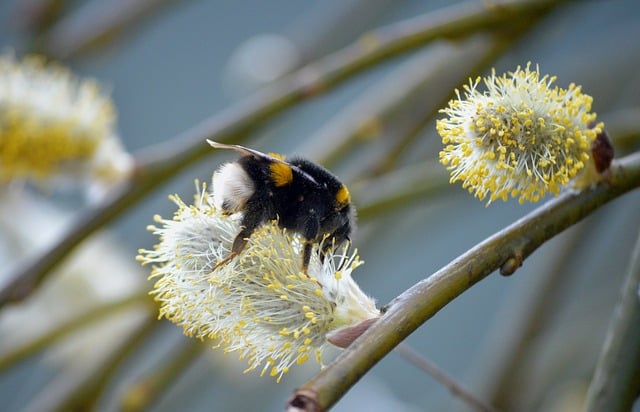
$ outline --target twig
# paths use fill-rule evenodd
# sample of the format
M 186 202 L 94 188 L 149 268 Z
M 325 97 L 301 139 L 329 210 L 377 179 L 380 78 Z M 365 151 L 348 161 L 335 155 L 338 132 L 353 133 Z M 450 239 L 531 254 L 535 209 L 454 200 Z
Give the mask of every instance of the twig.
M 514 410 L 513 402 L 527 389 L 518 387 L 524 374 L 528 373 L 522 367 L 526 362 L 537 340 L 557 314 L 562 303 L 568 286 L 575 277 L 576 271 L 571 271 L 569 266 L 574 264 L 573 256 L 590 236 L 593 226 L 583 222 L 566 242 L 557 257 L 555 264 L 550 265 L 549 269 L 541 273 L 537 282 L 528 293 L 527 302 L 518 301 L 518 307 L 506 309 L 511 319 L 517 319 L 514 326 L 505 333 L 504 329 L 500 329 L 500 341 L 507 343 L 500 345 L 496 345 L 495 353 L 491 355 L 493 368 L 493 373 L 489 373 L 490 378 L 486 380 L 486 373 L 483 379 L 487 384 L 487 397 L 493 405 L 503 410 Z
M 29 410 L 72 411 L 77 410 L 95 410 L 97 401 L 110 379 L 122 363 L 144 340 L 148 335 L 161 324 L 149 313 L 123 341 L 118 344 L 114 350 L 96 365 L 74 365 L 79 367 L 73 368 L 56 379 L 37 396 L 27 408 Z
M 308 153 L 325 166 L 330 168 L 358 142 L 371 141 L 379 135 L 392 118 L 409 111 L 419 96 L 424 95 L 427 88 L 431 89 L 429 93 L 445 93 L 447 98 L 459 83 L 457 77 L 454 82 L 442 81 L 442 77 L 454 68 L 461 72 L 464 78 L 468 78 L 468 64 L 483 56 L 496 45 L 494 38 L 486 35 L 474 38 L 457 45 L 435 43 L 426 50 L 417 53 L 386 76 L 367 89 L 363 93 L 342 109 L 325 124 L 310 136 L 296 152 Z
M 475 410 L 483 412 L 496 412 L 496 409 L 481 400 L 474 394 L 447 374 L 436 365 L 404 342 L 402 342 L 395 347 L 395 352 L 399 354 L 406 359 L 406 360 L 430 375 L 449 390 L 452 394 L 465 402 Z
M 450 61 L 442 62 L 449 71 L 449 75 L 440 78 L 438 88 L 429 90 L 428 94 L 413 104 L 422 110 L 417 111 L 415 106 L 413 110 L 414 114 L 410 120 L 396 130 L 390 132 L 389 140 L 393 142 L 385 153 L 384 157 L 375 162 L 370 169 L 372 175 L 378 175 L 388 172 L 394 168 L 401 156 L 410 148 L 413 141 L 420 136 L 426 126 L 431 123 L 438 114 L 440 108 L 444 107 L 454 95 L 453 90 L 467 81 L 469 77 L 473 77 L 481 73 L 488 67 L 535 24 L 538 20 L 534 19 L 519 27 L 511 28 L 494 33 L 489 44 L 482 53 L 477 53 L 481 50 L 466 54 L 464 63 L 459 63 L 467 69 L 459 73 L 453 68 L 456 64 Z
M 640 236 L 639 236 L 632 255 L 627 276 L 622 289 L 622 295 L 611 321 L 588 393 L 585 411 L 590 412 L 606 411 L 617 412 L 630 411 L 636 398 L 640 395 Z
M 140 26 L 141 20 L 169 5 L 176 5 L 177 1 L 157 0 L 130 0 L 123 2 L 99 2 L 86 4 L 83 9 L 60 21 L 45 35 L 43 47 L 45 52 L 59 59 L 67 59 L 76 54 L 88 51 L 100 46 L 104 46 L 114 39 L 124 34 L 124 32 Z
M 384 60 L 416 48 L 436 38 L 460 36 L 501 24 L 515 24 L 519 17 L 530 19 L 539 14 L 543 14 L 559 4 L 558 0 L 505 0 L 493 2 L 489 6 L 473 1 L 371 31 L 361 40 L 289 75 L 217 115 L 206 120 L 168 142 L 151 147 L 137 157 L 137 171 L 130 180 L 115 189 L 104 203 L 86 212 L 64 235 L 59 242 L 5 277 L 0 287 L 0 308 L 9 301 L 24 299 L 46 276 L 48 272 L 58 264 L 85 238 L 111 221 L 177 173 L 211 153 L 205 138 L 226 143 L 238 138 L 295 103 L 330 89 L 354 75 Z
M 356 183 L 350 186 L 358 207 L 358 218 L 365 220 L 384 213 L 399 205 L 408 206 L 411 201 L 428 196 L 432 194 L 452 190 L 453 186 L 448 183 L 449 175 L 442 165 L 436 161 L 428 161 L 416 165 L 408 166 L 404 168 L 387 174 L 381 177 Z
M 412 125 L 410 135 L 416 136 L 423 126 L 436 115 L 438 111 L 453 95 L 453 89 L 466 81 L 469 77 L 483 70 L 531 27 L 535 20 L 522 23 L 523 27 L 509 27 L 493 34 L 479 34 L 464 41 L 436 44 L 424 51 L 418 53 L 387 76 L 368 89 L 352 103 L 343 109 L 325 125 L 313 134 L 298 152 L 310 153 L 325 166 L 331 167 L 359 141 L 369 141 L 383 132 L 383 128 L 394 118 L 402 117 L 412 119 L 403 121 Z
M 93 308 L 86 312 L 82 313 L 77 317 L 69 320 L 52 328 L 52 330 L 28 342 L 23 343 L 17 348 L 13 350 L 10 349 L 4 353 L 0 355 L 0 371 L 46 347 L 64 338 L 70 334 L 86 326 L 98 321 L 119 311 L 128 309 L 137 305 L 145 305 L 155 308 L 146 290 L 144 293 L 137 294 L 130 296 Z
M 193 363 L 207 346 L 200 341 L 189 339 L 182 337 L 170 351 L 170 355 L 161 361 L 156 363 L 152 369 L 148 371 L 138 380 L 126 386 L 125 392 L 122 395 L 119 410 L 128 412 L 150 410 L 148 409 L 159 401 L 164 390 L 183 374 L 189 365 Z
M 637 120 L 640 116 L 640 107 L 636 106 L 617 110 L 606 114 L 602 117 L 606 123 L 606 128 L 609 135 L 615 137 L 614 144 L 617 152 L 620 149 L 629 149 L 640 142 L 640 132 Z
M 65 4 L 65 0 L 27 0 L 16 4 L 12 10 L 10 10 L 9 15 L 4 21 L 10 25 L 11 29 L 16 29 L 25 31 L 33 37 L 39 36 L 46 32 L 59 18 L 64 9 Z
M 380 20 L 381 16 L 387 15 L 398 2 L 391 0 L 355 0 L 346 2 L 315 2 L 309 3 L 310 7 L 306 10 L 288 27 L 282 29 L 286 36 L 294 42 L 301 53 L 302 63 L 307 63 L 314 60 L 343 46 Z
M 339 356 L 336 361 L 305 384 L 293 394 L 288 405 L 290 410 L 323 411 L 329 408 L 374 365 L 410 334 L 452 300 L 499 268 L 507 266 L 511 269 L 516 268 L 515 262 L 521 262 L 545 242 L 585 217 L 603 205 L 640 185 L 640 152 L 618 160 L 611 169 L 611 179 L 592 188 L 578 193 L 568 192 L 548 202 L 521 219 L 477 245 L 434 274 L 413 286 L 392 301 L 387 312 Z

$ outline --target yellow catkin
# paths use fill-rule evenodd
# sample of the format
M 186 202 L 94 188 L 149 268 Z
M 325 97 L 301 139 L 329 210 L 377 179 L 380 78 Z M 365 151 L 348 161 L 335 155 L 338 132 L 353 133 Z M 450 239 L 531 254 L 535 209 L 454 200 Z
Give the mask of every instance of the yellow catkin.
M 590 128 L 589 124 L 595 121 L 596 114 L 590 113 L 592 98 L 582 93 L 579 86 L 572 85 L 566 90 L 551 86 L 556 78 L 547 76 L 540 77 L 539 70 L 531 70 L 529 64 L 522 70 L 519 66 L 515 72 L 497 76 L 494 71 L 491 76 L 484 79 L 485 93 L 478 90 L 480 78 L 464 86 L 464 99 L 457 91 L 457 99 L 451 101 L 446 109 L 441 110 L 447 117 L 437 121 L 437 129 L 445 146 L 438 157 L 451 173 L 451 182 L 461 181 L 464 188 L 482 200 L 489 197 L 489 202 L 516 197 L 521 203 L 527 201 L 536 202 L 548 193 L 557 195 L 561 187 L 567 184 L 581 172 L 589 158 L 591 143 L 603 127 L 602 123 Z

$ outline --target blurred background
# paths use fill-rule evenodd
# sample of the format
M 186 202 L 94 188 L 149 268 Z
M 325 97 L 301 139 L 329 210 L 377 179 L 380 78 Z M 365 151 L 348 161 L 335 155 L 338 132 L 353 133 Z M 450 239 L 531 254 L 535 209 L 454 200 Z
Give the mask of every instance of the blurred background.
M 349 185 L 360 216 L 354 242 L 366 264 L 354 273 L 357 282 L 382 305 L 487 237 L 535 208 L 512 201 L 486 206 L 457 185 L 449 185 L 445 169 L 437 163 L 441 142 L 434 129 L 438 111 L 453 95 L 454 88 L 493 67 L 500 73 L 532 62 L 544 74 L 556 75 L 561 88 L 577 82 L 594 100 L 593 108 L 611 135 L 618 156 L 638 149 L 640 102 L 640 4 L 633 0 L 564 2 L 539 19 L 525 16 L 490 31 L 434 41 L 356 74 L 344 82 L 279 114 L 236 141 L 259 150 L 304 155 L 327 166 Z M 68 66 L 78 75 L 96 78 L 110 93 L 118 112 L 118 131 L 127 149 L 135 154 L 180 134 L 210 117 L 244 104 L 259 89 L 304 66 L 357 41 L 368 30 L 427 13 L 441 13 L 450 1 L 331 0 L 312 2 L 273 0 L 266 2 L 129 0 L 125 1 L 7 0 L 0 2 L 0 50 L 20 56 L 37 51 Z M 155 213 L 169 219 L 176 207 L 166 196 L 177 192 L 186 201 L 195 193 L 194 180 L 208 181 L 218 165 L 237 156 L 211 150 L 211 155 L 168 181 L 84 243 L 24 302 L 8 304 L 0 310 L 0 396 L 3 410 L 213 410 L 281 410 L 292 391 L 319 370 L 313 361 L 294 369 L 278 384 L 271 378 L 242 373 L 247 363 L 183 336 L 180 328 L 164 320 L 157 321 L 155 309 L 144 296 L 153 284 L 135 260 L 138 248 L 150 248 L 157 241 L 146 229 Z M 493 274 L 448 305 L 409 338 L 408 343 L 483 398 L 509 411 L 580 411 L 640 226 L 640 193 L 636 191 L 618 199 L 543 246 L 511 278 Z M 88 205 L 80 193 L 23 187 L 18 198 L 1 196 L 0 278 L 51 245 Z M 337 411 L 421 411 L 468 410 L 441 385 L 392 352 L 356 385 L 333 409 Z M 89 313 L 84 322 L 72 322 Z

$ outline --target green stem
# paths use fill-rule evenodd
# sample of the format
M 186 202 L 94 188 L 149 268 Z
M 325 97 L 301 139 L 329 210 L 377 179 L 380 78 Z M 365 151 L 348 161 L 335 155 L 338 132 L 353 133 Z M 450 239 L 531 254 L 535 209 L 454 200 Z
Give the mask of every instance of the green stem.
M 506 24 L 516 24 L 544 14 L 562 2 L 555 0 L 503 0 L 492 2 L 488 7 L 485 3 L 472 1 L 397 23 L 365 34 L 361 40 L 314 63 L 294 72 L 217 115 L 213 116 L 166 143 L 151 147 L 137 157 L 137 170 L 129 180 L 116 189 L 104 203 L 88 211 L 76 221 L 55 245 L 5 277 L 0 285 L 0 307 L 10 301 L 23 299 L 42 282 L 51 269 L 55 267 L 83 240 L 127 210 L 174 175 L 212 152 L 205 139 L 227 142 L 238 139 L 270 118 L 296 103 L 309 98 L 336 86 L 356 74 L 374 66 L 382 61 L 414 49 L 435 39 L 445 37 L 454 38 L 478 31 Z
M 130 0 L 125 2 L 102 2 L 83 9 L 59 21 L 50 30 L 43 32 L 44 36 L 40 41 L 45 54 L 53 56 L 58 59 L 69 59 L 76 55 L 92 51 L 108 45 L 117 39 L 124 39 L 126 32 L 140 27 L 154 14 L 159 13 L 165 8 L 177 5 L 178 1 L 138 0 Z
M 83 328 L 115 313 L 120 311 L 125 310 L 137 305 L 144 305 L 155 308 L 147 291 L 137 294 L 99 306 L 88 311 L 75 318 L 53 327 L 52 330 L 28 342 L 20 344 L 18 348 L 6 352 L 0 355 L 0 370 L 7 368 L 33 354 Z
M 171 350 L 171 356 L 163 361 L 156 363 L 152 370 L 148 371 L 142 378 L 128 386 L 121 398 L 120 406 L 119 410 L 128 412 L 149 410 L 161 397 L 164 390 L 176 380 L 198 357 L 207 346 L 200 341 L 183 338 Z
M 71 365 L 38 394 L 26 408 L 30 410 L 66 411 L 95 410 L 98 399 L 118 368 L 160 324 L 152 315 L 146 314 L 144 319 L 132 330 L 128 334 L 122 341 L 118 343 L 113 351 L 94 364 L 87 365 L 83 364 Z
M 311 136 L 308 143 L 304 145 L 296 152 L 309 153 L 327 167 L 331 167 L 355 145 L 358 140 L 367 141 L 381 132 L 381 128 L 388 123 L 392 118 L 402 116 L 422 119 L 419 123 L 423 125 L 433 118 L 441 107 L 453 96 L 453 89 L 483 70 L 538 21 L 539 14 L 526 21 L 520 20 L 509 25 L 501 26 L 499 30 L 490 34 L 482 33 L 464 41 L 450 42 L 437 48 L 433 46 L 414 57 L 370 88 L 360 97 L 341 111 L 327 124 Z M 428 102 L 422 107 L 426 94 Z M 414 116 L 407 116 L 408 112 Z
M 617 412 L 630 411 L 636 398 L 640 396 L 640 235 L 635 246 L 625 282 L 622 289 L 622 295 L 611 321 L 588 393 L 585 411 L 590 412 L 604 411 Z
M 431 376 L 444 386 L 455 396 L 462 400 L 475 410 L 481 412 L 496 412 L 496 409 L 479 399 L 468 389 L 447 374 L 436 365 L 424 357 L 418 352 L 402 341 L 395 349 L 395 352 L 399 354 L 411 363 Z
M 449 190 L 454 187 L 448 183 L 449 175 L 438 161 L 430 161 L 406 167 L 378 178 L 356 183 L 350 186 L 358 207 L 358 218 L 364 220 L 369 219 L 402 205 L 407 206 L 411 201 L 429 196 L 436 193 L 441 193 Z
M 428 93 L 425 92 L 426 88 L 418 89 L 419 93 L 414 92 L 413 95 L 422 95 L 418 98 L 406 99 L 404 111 L 413 115 L 396 129 L 388 132 L 386 138 L 389 142 L 388 147 L 384 152 L 384 156 L 371 164 L 369 175 L 381 175 L 392 170 L 405 152 L 410 148 L 413 141 L 420 137 L 426 126 L 430 124 L 439 113 L 440 108 L 446 106 L 449 100 L 455 96 L 453 90 L 460 87 L 471 77 L 479 75 L 534 25 L 538 20 L 532 20 L 522 27 L 512 28 L 496 32 L 486 38 L 476 35 L 477 39 L 471 39 L 465 43 L 455 45 L 460 55 L 465 57 L 463 61 L 448 59 L 440 61 L 437 76 L 433 75 L 430 83 L 425 85 L 429 87 Z M 466 70 L 459 70 L 456 66 L 462 66 Z M 465 50 L 470 46 L 474 49 L 471 51 Z
M 629 150 L 637 146 L 640 139 L 640 129 L 637 121 L 640 116 L 640 107 L 629 107 L 605 114 L 602 118 L 605 122 L 605 127 L 610 136 L 615 136 L 613 143 L 617 150 L 622 149 Z
M 59 410 L 65 411 L 72 410 L 76 410 L 80 407 L 85 408 L 95 409 L 100 398 L 104 393 L 108 385 L 112 380 L 118 370 L 134 352 L 144 344 L 149 336 L 161 326 L 156 317 L 149 314 L 140 326 L 118 346 L 114 352 L 79 385 L 70 394 L 60 405 Z
M 486 384 L 487 399 L 499 409 L 507 411 L 516 409 L 517 402 L 528 389 L 521 385 L 528 372 L 522 367 L 535 349 L 539 336 L 543 335 L 565 301 L 565 294 L 578 272 L 570 270 L 570 266 L 574 264 L 574 256 L 584 244 L 584 240 L 591 239 L 590 235 L 594 229 L 593 225 L 587 225 L 584 221 L 563 245 L 562 249 L 557 256 L 557 261 L 552 264 L 549 269 L 541 273 L 537 283 L 528 291 L 526 301 L 519 300 L 515 308 L 510 307 L 506 309 L 511 319 L 518 319 L 507 333 L 501 330 L 500 339 L 501 344 L 495 346 L 495 353 L 492 358 L 493 372 L 488 374 L 491 378 L 487 379 L 487 375 L 483 376 L 483 380 Z
M 379 141 L 384 130 L 393 119 L 427 111 L 434 113 L 438 111 L 437 102 L 430 99 L 431 106 L 417 107 L 417 100 L 423 101 L 427 90 L 430 97 L 434 94 L 449 97 L 462 78 L 468 79 L 469 68 L 496 48 L 497 36 L 478 35 L 455 44 L 435 44 L 414 54 L 405 62 L 367 89 L 319 129 L 295 152 L 311 154 L 313 158 L 326 167 L 331 168 L 355 146 L 359 143 L 370 143 L 375 139 Z M 460 74 L 454 79 L 450 78 L 452 70 Z
M 373 366 L 410 334 L 455 298 L 497 269 L 502 268 L 507 272 L 513 271 L 526 258 L 545 242 L 585 217 L 608 202 L 640 186 L 640 152 L 618 160 L 612 167 L 610 179 L 580 193 L 567 192 L 543 205 L 516 222 L 477 245 L 434 274 L 416 284 L 392 301 L 387 312 L 362 335 L 351 344 L 334 362 L 295 392 L 289 402 L 289 406 L 304 410 L 324 411 L 328 409 Z

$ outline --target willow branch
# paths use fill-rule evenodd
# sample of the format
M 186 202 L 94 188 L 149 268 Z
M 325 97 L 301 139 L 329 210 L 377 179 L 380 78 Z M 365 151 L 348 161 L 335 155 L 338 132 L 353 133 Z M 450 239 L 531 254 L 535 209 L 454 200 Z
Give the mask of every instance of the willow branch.
M 445 95 L 440 99 L 431 99 L 429 106 L 421 105 L 419 112 L 430 111 L 434 114 L 438 109 L 437 104 L 452 94 L 452 90 L 461 83 L 461 79 L 467 79 L 471 67 L 498 48 L 498 36 L 478 35 L 457 44 L 436 44 L 415 54 L 400 66 L 368 88 L 363 93 L 342 109 L 319 129 L 315 131 L 297 152 L 308 153 L 325 166 L 330 168 L 354 146 L 359 142 L 369 142 L 373 139 L 379 137 L 386 125 L 394 118 L 406 116 L 416 109 L 418 100 L 429 90 L 429 95 Z M 453 77 L 452 72 L 459 75 Z
M 616 150 L 621 149 L 626 149 L 628 150 L 640 142 L 640 128 L 637 121 L 640 116 L 640 107 L 629 107 L 617 110 L 606 114 L 602 117 L 606 123 L 607 129 L 610 136 L 615 136 L 614 145 L 616 146 Z
M 32 0 L 16 3 L 14 7 L 10 9 L 8 15 L 5 19 L 11 29 L 17 29 L 22 32 L 25 32 L 32 37 L 40 36 L 59 20 L 64 10 L 64 0 Z
M 586 240 L 591 239 L 595 226 L 582 224 L 563 244 L 562 250 L 558 251 L 555 260 L 548 269 L 542 272 L 536 282 L 527 292 L 527 301 L 518 300 L 516 307 L 507 307 L 506 311 L 511 319 L 517 319 L 507 332 L 501 329 L 499 335 L 500 344 L 492 345 L 494 353 L 489 362 L 493 370 L 482 378 L 485 383 L 487 398 L 491 403 L 502 410 L 514 410 L 513 402 L 521 397 L 528 389 L 521 384 L 528 371 L 521 366 L 531 355 L 535 348 L 539 338 L 547 329 L 564 302 L 567 290 L 580 272 L 571 269 L 576 255 Z
M 186 370 L 202 353 L 204 349 L 209 347 L 202 342 L 184 338 L 171 348 L 171 355 L 165 359 L 157 363 L 138 380 L 130 384 L 128 384 L 120 400 L 119 410 L 125 412 L 143 411 L 148 410 L 160 400 L 166 388 L 176 381 Z
M 480 243 L 434 274 L 416 284 L 391 302 L 388 311 L 361 336 L 357 339 L 330 365 L 296 391 L 289 402 L 290 410 L 323 411 L 329 408 L 374 365 L 410 334 L 455 298 L 499 268 L 509 274 L 542 244 L 610 201 L 640 186 L 640 152 L 616 161 L 612 167 L 610 179 L 580 193 L 567 192 L 541 206 L 526 216 Z
M 434 160 L 406 167 L 378 178 L 357 182 L 350 187 L 357 202 L 358 218 L 365 220 L 384 213 L 399 206 L 408 206 L 412 201 L 430 196 L 434 194 L 452 190 L 453 186 L 449 184 L 449 174 L 441 164 Z
M 97 400 L 114 374 L 119 368 L 124 360 L 128 358 L 160 323 L 150 314 L 145 314 L 145 318 L 140 320 L 135 328 L 127 333 L 126 337 L 116 345 L 112 352 L 103 357 L 95 364 L 86 365 L 82 364 L 73 365 L 54 379 L 26 406 L 26 410 L 43 410 L 62 411 L 85 410 L 95 410 Z
M 395 348 L 395 352 L 399 354 L 408 361 L 431 376 L 444 386 L 455 396 L 462 400 L 475 410 L 482 412 L 496 412 L 496 409 L 479 399 L 468 389 L 447 374 L 436 365 L 423 356 L 404 342 L 402 342 Z
M 142 324 L 126 338 L 104 362 L 95 369 L 81 382 L 76 386 L 60 404 L 55 406 L 55 410 L 63 411 L 66 410 L 77 410 L 80 408 L 86 408 L 94 411 L 100 398 L 104 393 L 110 382 L 112 382 L 117 372 L 126 362 L 148 339 L 161 325 L 156 316 L 148 314 Z
M 604 411 L 621 412 L 631 410 L 635 399 L 640 395 L 640 235 L 635 246 L 627 276 L 622 289 L 622 295 L 608 329 L 605 340 L 588 393 L 585 411 L 590 412 Z
M 462 41 L 434 45 L 425 51 L 418 53 L 386 77 L 377 82 L 309 138 L 309 142 L 299 152 L 310 153 L 326 167 L 331 167 L 353 147 L 360 142 L 369 142 L 373 139 L 384 137 L 386 148 L 380 152 L 385 160 L 376 159 L 371 162 L 375 167 L 368 166 L 378 174 L 392 170 L 395 160 L 452 97 L 454 89 L 484 70 L 528 30 L 537 21 L 527 21 L 516 27 L 511 27 L 488 34 L 479 34 Z M 394 131 L 392 123 L 397 124 Z
M 115 39 L 124 35 L 126 31 L 139 27 L 143 21 L 164 7 L 177 4 L 177 1 L 157 0 L 131 0 L 124 2 L 102 2 L 86 4 L 82 9 L 58 22 L 49 32 L 45 34 L 43 47 L 45 52 L 59 59 L 67 59 L 78 54 L 106 46 Z
M 356 74 L 374 66 L 378 63 L 423 45 L 437 38 L 460 36 L 504 24 L 515 24 L 521 20 L 544 14 L 560 3 L 556 0 L 505 0 L 489 3 L 472 1 L 368 32 L 361 40 L 314 63 L 294 72 L 217 115 L 211 117 L 169 141 L 150 148 L 137 156 L 137 169 L 130 179 L 114 190 L 104 203 L 89 210 L 76 221 L 55 245 L 3 278 L 4 283 L 0 285 L 0 307 L 10 301 L 23 299 L 84 239 L 110 222 L 180 171 L 211 153 L 210 147 L 205 143 L 206 138 L 227 143 L 238 139 L 278 113 L 298 102 L 328 90 Z
M 414 116 L 398 128 L 390 132 L 389 140 L 393 143 L 385 151 L 383 157 L 375 161 L 370 168 L 370 175 L 380 175 L 388 172 L 396 166 L 401 157 L 410 148 L 412 143 L 419 137 L 427 125 L 431 123 L 439 112 L 440 108 L 445 107 L 450 99 L 454 96 L 453 90 L 467 81 L 469 77 L 473 77 L 481 73 L 528 31 L 539 20 L 535 19 L 519 27 L 499 31 L 493 34 L 491 45 L 488 49 L 478 56 L 471 54 L 463 64 L 466 68 L 463 74 L 458 75 L 451 68 L 450 62 L 443 62 L 450 70 L 455 75 L 453 79 L 445 78 L 441 79 L 444 84 L 451 83 L 445 94 L 438 90 L 434 95 L 431 89 L 426 96 L 414 103 L 413 108 Z
M 4 369 L 49 346 L 90 324 L 97 322 L 120 311 L 126 310 L 138 305 L 156 308 L 146 291 L 143 293 L 137 294 L 113 301 L 89 310 L 74 318 L 53 327 L 51 331 L 45 333 L 27 342 L 20 344 L 20 346 L 14 349 L 10 349 L 0 355 L 0 370 Z

